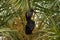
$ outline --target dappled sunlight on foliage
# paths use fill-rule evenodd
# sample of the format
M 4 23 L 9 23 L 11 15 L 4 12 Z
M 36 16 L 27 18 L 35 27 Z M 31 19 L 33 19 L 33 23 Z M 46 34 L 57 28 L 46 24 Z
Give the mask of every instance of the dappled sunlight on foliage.
M 0 38 L 2 39 L 3 37 L 3 40 L 60 40 L 60 0 L 30 0 L 30 3 L 28 2 L 29 0 L 0 0 Z M 29 35 L 25 34 L 25 30 L 27 22 L 26 19 L 25 14 L 26 12 L 29 8 L 30 5 L 34 10 L 34 13 L 31 19 L 35 21 L 35 28 L 33 30 L 31 35 Z

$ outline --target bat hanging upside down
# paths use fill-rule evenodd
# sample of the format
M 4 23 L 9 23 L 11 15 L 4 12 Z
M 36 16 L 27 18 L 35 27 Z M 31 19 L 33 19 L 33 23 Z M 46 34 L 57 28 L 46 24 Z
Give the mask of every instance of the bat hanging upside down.
M 32 34 L 32 32 L 35 26 L 35 21 L 31 20 L 31 18 L 33 14 L 34 10 L 33 9 L 29 9 L 26 13 L 25 15 L 26 17 L 27 25 L 26 23 L 25 33 L 28 34 Z

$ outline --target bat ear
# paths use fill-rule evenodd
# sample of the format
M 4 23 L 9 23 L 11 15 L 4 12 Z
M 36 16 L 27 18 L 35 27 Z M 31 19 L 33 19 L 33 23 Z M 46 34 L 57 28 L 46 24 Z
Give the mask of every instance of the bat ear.
M 34 9 L 32 8 L 29 9 L 31 10 L 29 11 L 34 12 Z

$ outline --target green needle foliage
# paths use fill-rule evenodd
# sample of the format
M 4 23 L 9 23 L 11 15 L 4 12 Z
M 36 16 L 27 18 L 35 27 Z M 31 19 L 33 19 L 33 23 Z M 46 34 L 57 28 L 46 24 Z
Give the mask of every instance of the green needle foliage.
M 60 40 L 60 0 L 30 0 L 30 3 L 28 2 L 29 0 L 0 0 L 0 35 L 4 37 L 5 37 L 5 39 L 3 38 L 5 40 Z M 36 24 L 34 31 L 33 29 L 33 34 L 31 35 L 26 35 L 25 32 L 25 27 L 26 23 L 25 16 L 26 11 L 29 9 L 29 4 L 34 10 L 34 14 L 32 18 L 35 22 L 35 26 Z

